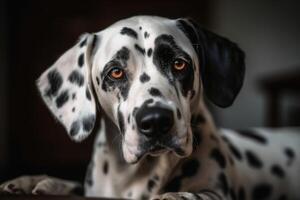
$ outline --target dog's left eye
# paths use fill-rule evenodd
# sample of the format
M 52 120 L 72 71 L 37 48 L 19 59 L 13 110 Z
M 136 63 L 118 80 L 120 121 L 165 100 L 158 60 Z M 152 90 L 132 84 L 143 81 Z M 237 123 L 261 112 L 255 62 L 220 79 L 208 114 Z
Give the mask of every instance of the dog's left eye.
M 188 64 L 185 60 L 181 59 L 176 59 L 173 64 L 173 68 L 177 71 L 181 71 L 185 69 L 188 65 Z
M 111 71 L 110 69 L 109 76 L 111 79 L 114 79 L 118 80 L 124 78 L 125 74 L 124 70 L 123 70 L 119 68 L 113 68 Z

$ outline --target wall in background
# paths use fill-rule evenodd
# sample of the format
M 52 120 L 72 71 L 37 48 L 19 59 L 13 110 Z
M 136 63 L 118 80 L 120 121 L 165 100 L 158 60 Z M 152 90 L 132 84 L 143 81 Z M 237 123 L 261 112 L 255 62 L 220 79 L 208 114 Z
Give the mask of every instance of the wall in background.
M 262 1 L 256 0 L 240 1 L 230 0 L 226 1 L 220 0 L 212 0 L 211 3 L 212 12 L 210 17 L 211 21 L 210 29 L 231 39 L 239 44 L 242 49 L 246 52 L 246 78 L 242 90 L 233 106 L 226 109 L 215 109 L 218 120 L 220 126 L 231 128 L 242 128 L 265 125 L 265 108 L 266 104 L 265 99 L 262 93 L 258 88 L 257 82 L 260 78 L 273 73 L 277 73 L 294 69 L 300 66 L 300 1 L 276 1 L 270 0 Z
M 6 18 L 5 11 L 6 13 L 5 6 L 5 2 L 0 0 L 0 54 L 0 105 L 0 159 L 1 161 L 6 160 L 7 150 L 7 144 L 8 146 L 7 139 L 7 92 L 6 81 L 7 69 L 6 44 Z M 0 162 L 0 172 L 1 174 L 3 168 L 4 168 L 6 163 L 2 162 Z

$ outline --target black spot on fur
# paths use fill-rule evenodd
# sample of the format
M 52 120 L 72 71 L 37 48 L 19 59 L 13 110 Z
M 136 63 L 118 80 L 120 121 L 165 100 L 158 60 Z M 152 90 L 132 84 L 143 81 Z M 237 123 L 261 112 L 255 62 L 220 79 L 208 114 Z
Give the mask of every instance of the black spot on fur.
M 196 115 L 192 115 L 191 120 L 191 124 L 193 125 L 197 125 L 202 124 L 206 122 L 206 120 L 202 114 L 198 114 L 195 116 Z
M 130 123 L 130 113 L 127 118 L 128 124 Z
M 82 119 L 84 120 L 82 120 L 83 126 L 83 130 L 87 132 L 89 132 L 93 129 L 95 121 L 95 115 L 92 115 L 88 116 Z
M 153 188 L 155 185 L 155 184 L 154 180 L 151 180 L 151 178 L 148 182 L 147 187 L 149 192 L 151 192 Z
M 48 73 L 47 76 L 47 77 L 49 84 L 50 87 L 49 88 L 46 92 L 46 95 L 49 97 L 57 95 L 58 90 L 59 90 L 62 85 L 63 81 L 63 79 L 59 72 L 55 69 L 54 69 Z
M 146 73 L 143 73 L 140 77 L 140 81 L 143 83 L 147 82 L 151 79 L 150 78 Z
M 125 47 L 122 47 L 119 51 L 118 50 L 115 56 L 115 58 L 116 60 L 121 62 L 124 66 L 125 68 L 126 66 L 127 65 L 123 63 L 126 62 L 129 58 L 129 49 Z
M 165 192 L 178 192 L 181 186 L 181 181 L 182 177 L 180 176 L 175 176 L 171 181 L 167 183 L 164 189 Z
M 134 45 L 134 46 L 137 51 L 139 52 L 143 55 L 145 55 L 145 49 L 141 47 L 137 44 Z
M 87 86 L 86 91 L 86 96 L 89 101 L 91 101 L 91 95 L 89 90 Z
M 262 168 L 263 166 L 263 165 L 260 159 L 259 159 L 257 155 L 256 155 L 252 152 L 248 150 L 246 150 L 245 155 L 248 163 L 251 167 L 256 168 Z
M 106 175 L 108 172 L 109 168 L 108 161 L 104 161 L 103 168 L 103 173 Z
M 181 117 L 181 113 L 179 109 L 179 108 L 176 109 L 177 113 L 177 117 L 180 121 Z
M 194 151 L 199 145 L 200 147 L 200 145 L 202 141 L 202 134 L 201 130 L 197 127 L 192 127 L 193 135 L 193 147 Z
M 78 61 L 78 66 L 81 67 L 84 65 L 84 54 L 83 53 L 79 56 Z
M 70 132 L 70 136 L 72 136 L 72 137 L 77 135 L 79 133 L 80 127 L 80 123 L 78 121 L 74 121 L 71 125 Z
M 253 188 L 252 193 L 252 199 L 259 200 L 268 199 L 270 196 L 272 192 L 272 188 L 271 185 L 270 185 L 266 183 L 262 183 L 262 184 L 257 185 Z
M 156 88 L 151 87 L 148 91 L 149 91 L 150 95 L 154 96 L 155 97 L 161 97 L 162 95 L 162 93 L 160 92 L 161 91 Z
M 283 178 L 285 176 L 285 172 L 284 171 L 279 165 L 272 165 L 271 169 L 271 173 L 275 176 L 280 177 L 278 178 Z
M 200 164 L 198 160 L 194 159 L 190 159 L 192 160 L 189 160 L 182 165 L 182 171 L 181 169 L 182 174 L 174 177 L 171 181 L 167 183 L 164 189 L 165 192 L 178 192 L 181 186 L 181 180 L 186 177 L 191 177 L 197 174 L 198 169 L 200 168 Z
M 240 161 L 244 158 L 243 157 L 241 153 L 238 149 L 238 148 L 235 147 L 226 137 L 222 137 L 223 139 L 227 144 L 229 148 L 229 149 L 235 157 L 237 159 Z
M 118 112 L 117 113 L 118 117 L 118 121 L 119 127 L 121 134 L 124 134 L 125 128 L 124 121 L 124 117 L 122 113 L 118 107 Z
M 288 159 L 287 164 L 290 165 L 293 161 L 295 157 L 295 153 L 294 152 L 291 148 L 287 147 L 284 149 L 284 154 L 286 155 Z
M 246 198 L 245 189 L 242 187 L 240 187 L 238 191 L 238 200 L 245 200 Z
M 95 48 L 98 42 L 98 36 L 94 34 L 93 37 L 92 43 L 91 46 L 91 54 L 94 54 L 95 52 Z
M 225 196 L 228 194 L 229 188 L 228 182 L 225 174 L 223 173 L 221 173 L 218 178 L 221 188 L 222 191 Z
M 72 112 L 75 112 L 75 107 L 73 107 L 72 110 Z
M 63 90 L 65 91 L 62 91 L 56 99 L 56 107 L 59 108 L 60 108 L 68 101 L 69 97 L 68 90 Z
M 82 86 L 84 82 L 84 77 L 79 71 L 75 70 L 69 75 L 68 80 L 72 83 L 79 85 L 77 86 Z
M 136 116 L 137 110 L 138 112 L 138 107 L 134 107 L 132 114 L 134 116 Z
M 200 166 L 200 165 L 199 161 L 195 159 L 190 159 L 192 160 L 189 160 L 184 163 L 183 162 L 182 169 L 182 176 L 187 177 L 191 177 L 196 175 L 198 170 Z
M 139 30 L 142 30 L 142 27 L 140 25 Z
M 224 169 L 226 166 L 226 160 L 224 156 L 220 150 L 216 148 L 215 148 L 211 151 L 210 156 L 210 157 L 216 161 L 220 167 Z
M 155 47 L 153 53 L 153 62 L 154 64 L 162 75 L 167 78 L 170 84 L 177 88 L 175 82 L 179 81 L 180 85 L 181 93 L 186 97 L 189 91 L 193 88 L 194 74 L 192 67 L 190 66 L 187 67 L 186 70 L 179 72 L 173 70 L 173 64 L 174 60 L 178 57 L 183 57 L 189 62 L 187 63 L 192 63 L 190 56 L 177 45 L 173 37 L 173 36 L 164 34 L 159 36 L 155 40 Z
M 146 30 L 144 33 L 144 37 L 145 39 L 149 37 L 150 35 Z
M 75 100 L 76 98 L 76 93 L 73 93 L 72 96 L 72 100 Z
M 136 32 L 137 31 L 135 31 L 132 29 L 127 27 L 123 27 L 120 33 L 123 35 L 128 35 L 128 36 L 133 38 L 136 39 L 138 38 L 138 36 Z
M 287 147 L 284 149 L 285 154 L 291 159 L 293 159 L 295 155 L 293 150 L 291 148 Z
M 155 101 L 151 98 L 149 99 L 148 99 L 142 104 L 150 104 L 154 102 Z
M 152 53 L 152 48 L 149 48 L 147 52 L 147 56 L 150 57 L 151 57 Z
M 236 132 L 243 136 L 253 140 L 254 141 L 255 141 L 262 144 L 266 144 L 267 142 L 266 138 L 265 138 L 261 135 L 260 135 L 255 132 L 251 130 L 240 130 Z
M 80 47 L 82 47 L 86 45 L 87 41 L 87 37 L 80 43 Z
M 98 85 L 100 85 L 100 82 L 98 77 L 96 77 L 97 86 Z

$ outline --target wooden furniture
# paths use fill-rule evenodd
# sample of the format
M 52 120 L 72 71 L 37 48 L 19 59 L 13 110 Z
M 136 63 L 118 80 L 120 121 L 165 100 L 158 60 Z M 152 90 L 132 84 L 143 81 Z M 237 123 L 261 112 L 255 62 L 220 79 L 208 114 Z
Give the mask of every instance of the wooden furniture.
M 259 81 L 259 86 L 263 91 L 267 99 L 266 112 L 266 118 L 267 126 L 276 127 L 284 125 L 291 125 L 289 124 L 283 124 L 282 117 L 283 113 L 282 106 L 282 101 L 285 96 L 293 96 L 299 99 L 299 107 L 294 109 L 299 109 L 300 112 L 300 67 L 295 69 L 297 70 L 282 73 L 269 76 L 264 78 Z M 300 124 L 293 124 L 296 125 L 300 125 Z

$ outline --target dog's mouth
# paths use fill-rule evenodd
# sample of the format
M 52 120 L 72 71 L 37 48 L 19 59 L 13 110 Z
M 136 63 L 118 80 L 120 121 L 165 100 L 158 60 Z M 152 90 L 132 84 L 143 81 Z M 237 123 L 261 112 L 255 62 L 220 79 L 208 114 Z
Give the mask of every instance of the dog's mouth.
M 133 140 L 124 140 L 122 145 L 123 155 L 127 163 L 134 164 L 138 162 L 144 158 L 148 156 L 155 157 L 161 156 L 166 154 L 169 155 L 173 155 L 177 157 L 185 157 L 191 154 L 192 150 L 192 133 L 190 129 L 187 129 L 185 133 L 173 133 L 165 134 L 155 138 L 144 137 L 140 135 Z
M 136 157 L 136 161 L 134 162 L 137 162 L 143 158 L 144 157 L 148 155 L 156 157 L 166 153 L 171 152 L 180 157 L 186 156 L 186 152 L 185 148 L 187 141 L 187 137 L 177 138 L 179 137 L 173 136 L 174 137 L 169 136 L 168 137 L 164 137 L 159 139 L 143 141 L 139 147 L 139 151 L 135 153 Z

